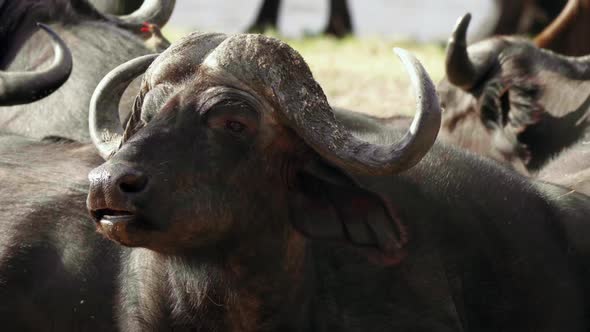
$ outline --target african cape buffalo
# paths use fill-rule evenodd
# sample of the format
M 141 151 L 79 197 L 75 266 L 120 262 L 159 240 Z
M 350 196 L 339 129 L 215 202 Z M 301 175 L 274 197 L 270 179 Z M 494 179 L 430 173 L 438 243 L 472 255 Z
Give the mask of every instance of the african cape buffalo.
M 553 156 L 579 140 L 587 130 L 587 119 L 590 102 L 590 57 L 567 57 L 537 47 L 525 39 L 501 36 L 482 41 L 467 47 L 465 39 L 470 18 L 469 14 L 459 20 L 447 47 L 446 64 L 447 77 L 438 85 L 439 96 L 444 109 L 441 133 L 441 139 L 502 162 L 525 174 L 536 171 Z
M 161 26 L 167 21 L 174 5 L 174 0 L 146 0 L 138 10 L 130 15 L 119 17 L 100 13 L 84 0 L 38 0 L 0 1 L 0 44 L 9 46 L 0 53 L 0 69 L 7 71 L 27 71 L 43 69 L 53 59 L 52 47 L 44 33 L 35 33 L 35 22 L 45 22 L 60 35 L 71 51 L 73 59 L 73 70 L 68 80 L 50 96 L 33 103 L 11 107 L 0 107 L 0 132 L 16 134 L 36 138 L 56 136 L 83 142 L 90 142 L 88 131 L 88 107 L 91 95 L 100 79 L 113 68 L 122 63 L 138 56 L 153 53 L 145 44 L 145 33 L 141 31 L 144 21 L 150 21 Z
M 115 68 L 99 84 L 91 101 L 90 124 L 94 144 L 106 162 L 85 175 L 101 162 L 88 146 L 29 141 L 24 138 L 6 137 L 0 140 L 0 272 L 0 318 L 4 328 L 26 330 L 55 328 L 61 330 L 186 331 L 559 331 L 588 331 L 586 275 L 589 198 L 580 194 L 563 195 L 565 189 L 528 179 L 480 157 L 434 142 L 440 123 L 440 110 L 433 84 L 417 60 L 403 51 L 398 51 L 409 72 L 418 99 L 416 116 L 407 134 L 397 130 L 362 134 L 350 131 L 335 120 L 330 106 L 301 56 L 281 41 L 259 35 L 206 34 L 191 34 L 158 56 L 143 56 Z M 143 82 L 125 130 L 120 127 L 117 104 L 126 84 L 145 71 Z M 82 211 L 85 199 L 92 219 Z

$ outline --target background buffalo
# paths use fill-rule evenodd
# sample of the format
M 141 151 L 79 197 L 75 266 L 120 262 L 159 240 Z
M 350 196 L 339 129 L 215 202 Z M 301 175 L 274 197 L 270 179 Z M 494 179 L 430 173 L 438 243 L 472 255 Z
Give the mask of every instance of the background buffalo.
M 53 0 L 49 1 L 27 0 L 25 1 L 6 1 L 0 7 L 0 21 L 3 27 L 0 31 L 0 43 L 7 46 L 0 54 L 0 69 L 7 71 L 27 71 L 43 69 L 53 58 L 53 48 L 46 35 L 36 32 L 35 22 L 45 22 L 60 35 L 72 53 L 73 68 L 68 80 L 50 96 L 30 104 L 17 106 L 0 108 L 0 132 L 17 134 L 35 138 L 54 137 L 61 137 L 82 142 L 89 142 L 88 125 L 88 106 L 92 92 L 100 80 L 107 72 L 121 63 L 140 55 L 149 54 L 155 52 L 145 44 L 145 39 L 152 36 L 140 31 L 145 20 L 162 26 L 167 21 L 174 5 L 174 1 L 149 0 L 133 14 L 122 18 L 100 13 L 84 0 Z
M 590 81 L 590 60 L 586 57 L 567 57 L 541 49 L 526 40 L 513 37 L 497 37 L 477 43 L 467 48 L 465 38 L 470 16 L 466 15 L 459 21 L 448 45 L 446 63 L 447 78 L 439 84 L 438 89 L 442 104 L 445 109 L 442 127 L 442 139 L 510 165 L 521 172 L 526 173 L 537 170 L 551 157 L 579 140 L 586 132 Z

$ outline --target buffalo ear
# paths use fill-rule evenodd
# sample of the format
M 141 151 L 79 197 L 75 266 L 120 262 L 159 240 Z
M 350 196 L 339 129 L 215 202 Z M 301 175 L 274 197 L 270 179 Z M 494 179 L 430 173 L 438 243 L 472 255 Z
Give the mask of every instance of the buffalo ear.
M 588 91 L 590 91 L 590 81 L 586 77 L 582 78 L 576 78 L 561 74 L 547 70 L 538 73 L 538 79 L 544 83 L 539 100 L 539 102 L 543 109 L 553 117 L 561 118 L 578 113 L 577 120 L 584 115 L 590 104 L 590 99 Z
M 338 169 L 316 160 L 308 163 L 298 175 L 296 188 L 292 189 L 289 196 L 289 214 L 292 225 L 299 231 L 309 238 L 324 241 L 328 241 L 351 245 L 358 247 L 378 249 L 384 254 L 397 256 L 402 248 L 406 237 L 405 230 L 381 198 L 376 194 L 364 189 L 343 172 Z

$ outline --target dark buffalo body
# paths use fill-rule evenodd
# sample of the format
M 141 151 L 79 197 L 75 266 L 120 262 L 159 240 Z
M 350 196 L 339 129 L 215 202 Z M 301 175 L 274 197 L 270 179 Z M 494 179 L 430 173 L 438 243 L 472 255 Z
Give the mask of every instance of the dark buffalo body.
M 116 304 L 116 286 L 118 282 L 120 248 L 97 235 L 85 208 L 85 201 L 87 193 L 87 172 L 100 162 L 92 146 L 45 142 L 41 143 L 18 137 L 1 137 L 0 142 L 0 201 L 0 226 L 2 230 L 0 238 L 0 320 L 4 331 L 103 331 L 114 330 L 115 322 L 112 309 Z
M 284 43 L 260 35 L 193 34 L 164 51 L 147 71 L 125 132 L 114 127 L 114 122 L 95 115 L 97 106 L 116 117 L 119 86 L 145 70 L 154 57 L 143 57 L 119 67 L 99 84 L 91 109 L 91 131 L 113 135 L 93 135 L 94 144 L 108 161 L 103 164 L 89 147 L 5 137 L 0 142 L 0 309 L 0 320 L 8 330 L 106 330 L 143 331 L 151 330 L 212 331 L 588 331 L 586 274 L 589 198 L 549 184 L 535 182 L 473 154 L 438 144 L 432 145 L 439 126 L 439 109 L 433 86 L 423 69 L 409 54 L 400 54 L 411 72 L 420 101 L 412 132 L 401 139 L 402 130 L 352 132 L 335 121 L 331 108 L 302 58 Z M 84 214 L 85 194 L 91 217 Z

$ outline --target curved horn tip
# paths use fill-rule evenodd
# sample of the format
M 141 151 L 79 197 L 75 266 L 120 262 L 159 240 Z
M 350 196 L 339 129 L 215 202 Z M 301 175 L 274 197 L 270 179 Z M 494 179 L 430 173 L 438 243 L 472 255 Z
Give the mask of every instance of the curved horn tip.
M 65 49 L 67 49 L 67 47 L 63 41 L 56 32 L 47 25 L 43 23 L 39 22 L 36 22 L 36 25 L 41 29 L 45 31 L 54 41 Z
M 37 26 L 45 31 L 51 38 L 56 44 L 54 48 L 56 63 L 62 63 L 62 65 L 68 73 L 68 77 L 72 70 L 73 63 L 72 54 L 69 48 L 56 32 L 47 25 L 41 22 L 37 22 Z
M 399 48 L 394 48 L 393 50 L 402 62 L 409 76 L 416 98 L 416 113 L 407 134 L 409 155 L 411 156 L 400 170 L 411 168 L 420 161 L 434 143 L 439 132 L 441 121 L 441 110 L 435 86 L 426 70 L 416 56 L 406 50 Z
M 482 66 L 476 66 L 472 61 L 468 53 L 466 37 L 468 28 L 471 18 L 471 14 L 467 13 L 459 18 L 455 27 L 447 43 L 445 61 L 445 66 L 447 78 L 453 85 L 457 86 L 468 92 L 476 83 L 482 73 Z
M 428 88 L 432 87 L 434 90 L 434 85 L 429 75 L 426 70 L 416 56 L 410 52 L 402 48 L 393 47 L 393 52 L 399 57 L 407 72 L 410 76 L 411 82 L 414 84 L 422 84 L 426 83 Z
M 438 122 L 437 128 L 440 126 L 441 116 L 442 111 L 439 106 L 438 98 L 434 84 L 426 70 L 416 56 L 404 49 L 395 47 L 393 50 L 402 62 L 410 78 L 410 80 L 414 89 L 418 94 L 418 104 L 424 103 L 426 100 L 423 98 L 425 94 L 432 94 L 433 104 L 426 106 L 425 112 L 429 117 L 433 118 L 434 122 Z M 420 114 L 414 118 L 414 120 L 411 125 L 410 130 L 413 133 L 417 131 L 420 123 L 421 109 L 419 109 Z M 436 137 L 438 130 L 434 136 Z M 429 121 L 428 121 L 428 123 L 434 123 Z M 431 98 L 425 98 L 429 100 Z
M 410 66 L 415 67 L 416 64 L 421 65 L 418 59 L 410 52 L 402 48 L 397 47 L 393 47 L 393 51 L 400 59 L 404 65 L 405 66 Z
M 466 44 L 467 31 L 471 20 L 471 15 L 470 13 L 466 13 L 466 14 L 459 18 L 457 20 L 450 39 L 448 43 L 453 42 Z
M 45 24 L 40 22 L 36 22 L 36 24 L 38 27 L 43 29 L 51 33 L 53 33 L 53 31 Z
M 400 59 L 410 77 L 410 79 L 413 85 L 421 84 L 422 80 L 426 80 L 431 83 L 430 77 L 429 76 L 419 60 L 410 52 L 402 48 L 394 47 L 393 51 Z

